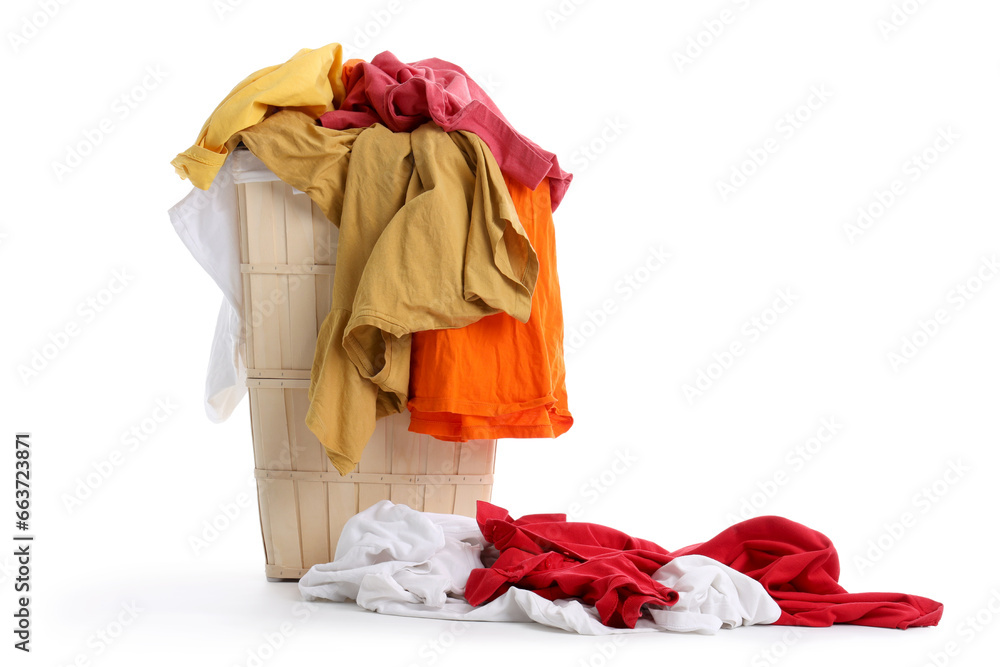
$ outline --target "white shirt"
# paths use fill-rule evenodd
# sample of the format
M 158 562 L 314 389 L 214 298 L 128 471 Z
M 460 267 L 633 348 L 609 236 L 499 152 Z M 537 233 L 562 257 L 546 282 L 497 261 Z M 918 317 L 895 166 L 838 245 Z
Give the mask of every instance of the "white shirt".
M 246 150 L 237 150 L 230 155 L 207 191 L 195 188 L 168 211 L 171 223 L 186 247 L 219 287 L 223 295 L 210 352 L 205 391 L 205 406 L 208 417 L 214 422 L 221 422 L 228 418 L 246 393 L 246 358 L 240 263 L 238 204 L 236 184 L 280 180 L 259 159 Z

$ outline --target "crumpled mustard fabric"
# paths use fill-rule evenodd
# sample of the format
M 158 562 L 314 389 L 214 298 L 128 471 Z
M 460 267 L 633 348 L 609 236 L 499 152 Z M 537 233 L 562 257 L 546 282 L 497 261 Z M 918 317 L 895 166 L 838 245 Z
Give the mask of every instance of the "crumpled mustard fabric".
M 488 315 L 504 312 L 526 323 L 540 266 L 494 157 L 477 135 L 465 131 L 447 132 L 430 122 L 410 132 L 393 132 L 381 125 L 337 131 L 319 126 L 305 113 L 286 109 L 235 135 L 283 181 L 307 193 L 340 229 L 331 310 L 321 326 L 312 370 L 306 423 L 323 444 L 333 465 L 344 475 L 355 467 L 379 417 L 402 411 L 407 401 L 412 331 L 463 327 Z
M 302 49 L 285 63 L 258 70 L 239 83 L 223 100 L 205 122 L 194 145 L 178 155 L 171 163 L 180 177 L 190 179 L 195 187 L 207 190 L 229 154 L 239 142 L 234 136 L 239 131 L 255 125 L 279 108 L 294 108 L 316 118 L 338 106 L 344 98 L 345 90 L 342 78 L 342 46 L 336 42 L 317 49 Z

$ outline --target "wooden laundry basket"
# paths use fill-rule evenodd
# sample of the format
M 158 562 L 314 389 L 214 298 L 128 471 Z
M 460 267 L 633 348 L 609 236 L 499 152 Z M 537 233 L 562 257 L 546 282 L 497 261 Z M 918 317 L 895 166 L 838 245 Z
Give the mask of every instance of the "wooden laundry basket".
M 239 205 L 247 368 L 255 467 L 267 577 L 271 579 L 299 579 L 313 564 L 332 562 L 342 526 L 353 515 L 385 498 L 424 511 L 475 516 L 476 500 L 491 500 L 496 440 L 451 443 L 408 432 L 409 415 L 405 413 L 381 419 L 355 470 L 342 478 L 329 461 L 321 444 L 305 425 L 310 374 L 318 330 L 330 308 L 338 231 L 308 197 L 278 180 L 237 184 Z

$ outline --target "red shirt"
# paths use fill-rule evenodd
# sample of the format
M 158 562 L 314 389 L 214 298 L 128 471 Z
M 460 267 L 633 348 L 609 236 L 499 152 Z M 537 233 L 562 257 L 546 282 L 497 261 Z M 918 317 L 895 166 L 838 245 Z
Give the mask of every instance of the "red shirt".
M 466 589 L 466 599 L 474 606 L 493 599 L 512 586 L 535 590 L 546 598 L 573 597 L 596 606 L 604 624 L 617 627 L 634 627 L 644 604 L 673 605 L 678 594 L 652 580 L 651 574 L 675 557 L 691 554 L 704 555 L 758 580 L 783 610 L 776 624 L 822 627 L 838 623 L 895 628 L 937 625 L 944 605 L 928 598 L 898 593 L 849 593 L 839 585 L 839 558 L 828 537 L 796 522 L 776 516 L 758 517 L 736 524 L 706 542 L 669 552 L 652 542 L 631 537 L 614 529 L 595 524 L 567 522 L 564 514 L 529 515 L 514 521 L 504 509 L 479 501 L 477 519 L 484 536 L 502 552 L 499 560 L 490 568 L 473 570 Z

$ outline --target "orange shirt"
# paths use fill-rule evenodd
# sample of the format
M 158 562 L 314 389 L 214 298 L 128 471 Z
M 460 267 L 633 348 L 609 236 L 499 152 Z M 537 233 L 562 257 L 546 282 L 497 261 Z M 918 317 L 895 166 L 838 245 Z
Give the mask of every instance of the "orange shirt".
M 567 404 L 563 347 L 563 319 L 556 264 L 555 233 L 547 178 L 534 190 L 504 176 L 519 218 L 539 260 L 539 272 L 532 299 L 530 319 L 523 324 L 505 313 L 494 314 L 462 328 L 415 332 L 412 337 L 408 408 L 411 413 L 410 431 L 431 435 L 441 440 L 462 441 L 473 439 L 558 437 L 574 423 Z

